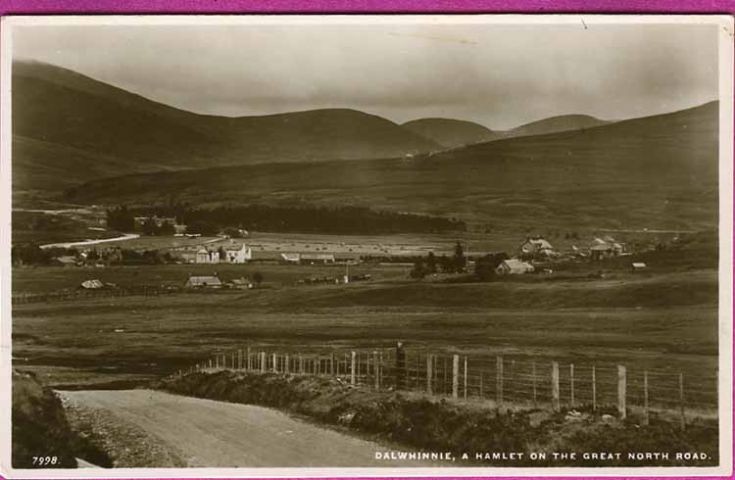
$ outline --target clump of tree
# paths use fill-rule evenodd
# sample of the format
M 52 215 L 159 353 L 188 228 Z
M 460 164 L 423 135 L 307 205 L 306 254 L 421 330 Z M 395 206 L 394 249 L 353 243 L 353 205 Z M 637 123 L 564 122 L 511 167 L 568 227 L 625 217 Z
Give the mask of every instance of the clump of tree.
M 439 233 L 451 231 L 466 231 L 466 224 L 459 219 L 417 214 L 374 210 L 366 207 L 348 206 L 339 206 L 325 207 L 309 205 L 277 206 L 264 205 L 226 206 L 195 208 L 185 204 L 175 204 L 123 210 L 136 216 L 154 216 L 175 217 L 179 223 L 187 224 L 187 232 L 205 235 L 217 233 L 226 229 L 241 229 L 278 232 L 321 233 L 330 234 L 379 234 L 402 233 Z
M 124 204 L 115 208 L 109 209 L 106 212 L 107 228 L 123 232 L 131 232 L 135 230 L 135 216 Z
M 475 260 L 475 275 L 478 280 L 483 281 L 491 281 L 496 275 L 495 269 L 504 261 L 510 257 L 504 252 L 490 254 L 480 257 Z
M 466 271 L 467 259 L 464 253 L 464 248 L 459 241 L 455 244 L 454 253 L 451 257 L 444 255 L 437 257 L 433 252 L 429 252 L 426 257 L 419 257 L 414 259 L 412 270 L 409 273 L 411 278 L 421 279 L 430 274 L 439 273 L 462 273 Z
M 32 265 L 47 265 L 52 264 L 55 257 L 55 252 L 48 250 L 41 249 L 39 245 L 32 243 L 25 243 L 27 244 L 13 245 L 11 249 L 11 262 L 13 266 Z

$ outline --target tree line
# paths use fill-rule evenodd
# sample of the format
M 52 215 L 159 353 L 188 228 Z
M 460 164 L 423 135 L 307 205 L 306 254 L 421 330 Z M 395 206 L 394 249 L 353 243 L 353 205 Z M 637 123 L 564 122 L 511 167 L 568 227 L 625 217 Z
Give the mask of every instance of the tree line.
M 457 219 L 426 215 L 373 210 L 367 207 L 345 206 L 322 207 L 314 206 L 272 206 L 266 205 L 224 206 L 205 208 L 179 204 L 164 206 L 129 208 L 123 205 L 107 210 L 108 228 L 125 232 L 139 230 L 146 234 L 168 234 L 173 226 L 163 231 L 168 225 L 156 226 L 152 219 L 141 227 L 136 227 L 135 216 L 156 216 L 176 218 L 177 223 L 187 225 L 187 233 L 211 235 L 233 228 L 274 232 L 321 233 L 328 234 L 380 234 L 403 233 L 438 233 L 450 231 L 466 231 L 466 223 Z

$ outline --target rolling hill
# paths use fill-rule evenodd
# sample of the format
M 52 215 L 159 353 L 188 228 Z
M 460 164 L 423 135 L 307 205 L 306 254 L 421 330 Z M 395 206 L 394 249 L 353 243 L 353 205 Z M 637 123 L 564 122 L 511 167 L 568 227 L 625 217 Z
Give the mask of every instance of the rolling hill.
M 441 118 L 423 118 L 403 123 L 403 127 L 410 130 L 415 133 L 433 141 L 447 148 L 452 148 L 490 141 L 500 137 L 498 134 L 479 124 L 472 122 L 453 119 Z
M 588 129 L 612 123 L 587 115 L 572 114 L 551 117 L 529 123 L 507 130 L 491 130 L 484 126 L 477 123 L 461 120 L 442 118 L 423 118 L 407 122 L 401 125 L 413 132 L 449 149 L 497 140 L 519 137 Z
M 14 190 L 64 188 L 90 179 L 120 174 L 271 162 L 296 162 L 335 159 L 350 159 L 392 157 L 438 150 L 440 146 L 384 118 L 351 109 L 328 109 L 272 115 L 234 118 L 195 114 L 161 104 L 66 69 L 42 63 L 15 61 L 12 74 Z
M 676 229 L 709 228 L 717 223 L 718 107 L 717 101 L 679 112 L 623 121 L 588 129 L 506 139 L 410 158 L 381 159 L 347 163 L 335 161 L 294 164 L 283 163 L 133 175 L 90 182 L 67 191 L 66 200 L 83 203 L 149 203 L 175 199 L 199 204 L 244 203 L 308 203 L 320 205 L 356 205 L 457 217 L 485 228 L 531 231 L 539 224 L 549 228 L 578 228 L 581 224 L 601 228 L 667 228 Z
M 612 123 L 587 115 L 571 114 L 551 117 L 525 124 L 507 131 L 500 132 L 501 135 L 507 138 L 520 136 L 541 135 L 566 131 L 582 130 L 596 127 Z

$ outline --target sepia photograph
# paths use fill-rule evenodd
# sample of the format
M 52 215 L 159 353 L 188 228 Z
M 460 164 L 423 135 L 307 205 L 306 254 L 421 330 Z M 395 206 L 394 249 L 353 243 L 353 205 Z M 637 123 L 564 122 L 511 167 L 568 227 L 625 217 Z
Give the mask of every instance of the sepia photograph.
M 2 260 L 0 472 L 5 478 L 320 477 L 358 476 L 731 475 L 732 469 L 733 18 L 725 15 L 532 15 L 44 16 L 3 17 L 1 34 Z

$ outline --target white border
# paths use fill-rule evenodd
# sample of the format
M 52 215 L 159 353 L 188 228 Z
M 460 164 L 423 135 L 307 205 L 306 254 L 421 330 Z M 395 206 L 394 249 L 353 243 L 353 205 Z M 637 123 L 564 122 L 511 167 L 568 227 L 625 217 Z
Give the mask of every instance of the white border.
M 0 309 L 0 414 L 0 475 L 9 478 L 37 479 L 50 478 L 234 478 L 292 477 L 313 478 L 323 477 L 514 476 L 732 476 L 732 313 L 733 167 L 732 163 L 733 133 L 733 17 L 725 15 L 503 15 L 297 15 L 194 16 L 4 16 L 0 25 L 0 123 Z M 9 385 L 11 376 L 11 272 L 10 268 L 11 160 L 11 99 L 12 27 L 23 25 L 315 25 L 321 24 L 348 25 L 375 23 L 391 25 L 404 24 L 466 24 L 505 25 L 571 24 L 582 22 L 587 25 L 634 24 L 710 24 L 719 28 L 720 122 L 719 194 L 720 202 L 719 325 L 719 343 L 720 467 L 560 467 L 526 468 L 513 467 L 371 468 L 223 468 L 102 469 L 36 470 L 10 468 L 11 396 Z

